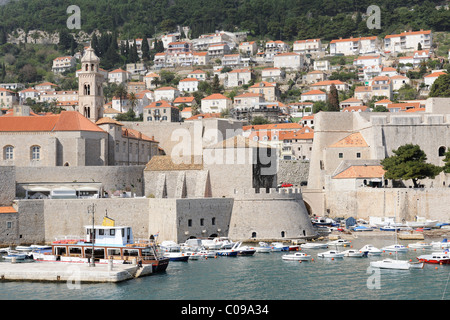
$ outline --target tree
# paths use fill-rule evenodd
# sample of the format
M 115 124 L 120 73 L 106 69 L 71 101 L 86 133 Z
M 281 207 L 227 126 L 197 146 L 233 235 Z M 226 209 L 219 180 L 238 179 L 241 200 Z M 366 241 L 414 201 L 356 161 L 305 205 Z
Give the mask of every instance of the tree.
M 338 92 L 335 85 L 333 83 L 330 87 L 330 91 L 328 95 L 329 98 L 328 99 L 327 111 L 335 111 L 339 112 L 340 111 L 340 107 L 339 102 Z
M 317 113 L 321 111 L 325 111 L 326 109 L 326 103 L 323 101 L 316 101 L 315 103 L 314 101 L 313 108 L 313 114 Z
M 447 152 L 444 153 L 444 160 L 443 158 L 444 166 L 442 168 L 444 173 L 450 173 L 450 148 L 447 148 Z
M 150 60 L 150 49 L 147 38 L 145 36 L 142 42 L 142 46 L 141 48 L 142 52 L 142 56 L 143 60 L 147 61 Z
M 127 89 L 124 84 L 120 84 L 115 90 L 114 92 L 114 96 L 118 98 L 119 98 L 120 102 L 120 112 L 122 112 L 122 101 L 128 97 L 128 94 Z
M 419 179 L 431 178 L 432 179 L 442 171 L 441 167 L 426 163 L 427 158 L 425 153 L 420 149 L 419 145 L 407 144 L 399 147 L 397 150 L 393 150 L 394 155 L 388 157 L 381 161 L 381 164 L 386 171 L 385 176 L 386 179 L 396 179 L 407 180 L 411 179 L 415 188 L 417 188 Z
M 430 90 L 429 97 L 450 97 L 450 74 L 446 74 L 438 77 L 434 82 Z
M 219 79 L 217 74 L 216 74 L 213 79 L 211 87 L 211 92 L 214 93 L 221 93 L 221 89 Z

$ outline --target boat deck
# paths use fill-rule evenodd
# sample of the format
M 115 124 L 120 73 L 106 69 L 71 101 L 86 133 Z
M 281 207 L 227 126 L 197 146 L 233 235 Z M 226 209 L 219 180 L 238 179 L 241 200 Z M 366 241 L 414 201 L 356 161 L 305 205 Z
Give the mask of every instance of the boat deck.
M 20 262 L 16 263 L 2 262 L 0 265 L 0 281 L 31 281 L 54 282 L 83 283 L 116 283 L 152 274 L 152 265 L 144 265 L 140 268 L 135 265 L 115 265 L 111 268 L 108 264 L 96 264 L 95 267 L 91 267 L 87 264 L 81 263 L 77 264 L 73 263 L 47 262 Z

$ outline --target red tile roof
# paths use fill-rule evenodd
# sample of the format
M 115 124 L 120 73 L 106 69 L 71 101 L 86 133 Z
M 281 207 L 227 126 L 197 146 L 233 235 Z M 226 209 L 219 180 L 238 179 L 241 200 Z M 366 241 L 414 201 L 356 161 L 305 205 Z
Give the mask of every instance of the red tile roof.
M 105 132 L 100 128 L 82 115 L 76 111 L 63 111 L 59 114 L 54 114 L 42 116 L 12 116 L 6 117 L 4 116 L 0 117 L 0 132 L 43 132 L 66 131 L 84 131 Z

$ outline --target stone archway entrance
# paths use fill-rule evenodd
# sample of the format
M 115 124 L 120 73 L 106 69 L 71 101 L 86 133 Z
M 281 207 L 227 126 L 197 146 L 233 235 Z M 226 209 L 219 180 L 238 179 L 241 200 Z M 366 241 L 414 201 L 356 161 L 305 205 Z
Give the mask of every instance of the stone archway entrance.
M 305 200 L 304 202 L 305 206 L 309 216 L 312 216 L 313 214 L 313 212 L 311 207 Z

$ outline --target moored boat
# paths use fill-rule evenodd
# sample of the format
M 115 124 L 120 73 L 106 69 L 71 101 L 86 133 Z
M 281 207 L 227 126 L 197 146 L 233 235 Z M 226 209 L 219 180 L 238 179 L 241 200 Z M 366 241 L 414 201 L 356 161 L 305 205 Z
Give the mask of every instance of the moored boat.
M 374 268 L 385 269 L 406 270 L 414 269 L 419 268 L 423 268 L 423 263 L 419 262 L 420 263 L 412 262 L 411 262 L 407 260 L 401 260 L 391 259 L 387 258 L 379 261 L 371 261 L 370 266 Z
M 368 256 L 377 256 L 382 254 L 382 251 L 379 249 L 370 244 L 368 244 L 364 246 L 360 249 L 360 251 L 369 253 L 368 254 Z
M 256 251 L 257 250 L 253 247 L 247 246 L 242 246 L 242 242 L 236 242 L 232 249 L 238 251 L 238 255 L 249 256 L 253 255 Z
M 310 261 L 312 258 L 312 256 L 305 253 L 297 252 L 296 253 L 283 255 L 282 258 L 283 260 L 294 261 Z
M 288 251 L 289 249 L 289 245 L 286 245 L 280 242 L 273 242 L 270 244 L 272 251 Z
M 351 245 L 351 241 L 343 239 L 338 239 L 327 243 L 328 246 L 345 246 L 343 247 L 350 245 Z
M 425 242 L 417 242 L 415 243 L 409 244 L 408 247 L 412 249 L 430 249 L 432 248 L 432 244 L 429 244 Z
M 448 252 L 433 252 L 433 253 L 420 256 L 416 258 L 421 262 L 432 264 L 450 264 L 450 256 Z
M 261 253 L 268 253 L 272 252 L 272 250 L 268 243 L 264 242 L 259 242 L 259 247 L 255 247 L 256 251 L 256 252 Z
M 343 251 L 345 257 L 366 257 L 368 256 L 368 252 L 367 251 L 363 251 L 350 249 L 350 250 Z
M 328 244 L 326 243 L 314 243 L 310 242 L 310 243 L 301 244 L 300 247 L 306 249 L 319 249 L 328 248 Z
M 217 255 L 221 256 L 225 256 L 234 257 L 238 255 L 238 251 L 231 249 L 221 249 L 216 251 Z
M 128 264 L 137 263 L 141 264 L 145 267 L 152 267 L 152 273 L 165 271 L 169 263 L 169 258 L 162 256 L 153 242 L 147 241 L 134 242 L 131 226 L 112 226 L 103 224 L 98 226 L 85 226 L 86 239 L 82 240 L 62 241 L 56 241 L 51 246 L 51 252 L 41 252 L 33 253 L 33 260 L 41 262 L 92 263 L 107 264 L 111 262 L 114 264 Z
M 179 252 L 173 251 L 168 251 L 163 254 L 164 257 L 169 258 L 170 261 L 188 261 L 190 256 L 190 255 L 180 251 Z
M 404 253 L 408 251 L 409 250 L 406 246 L 398 244 L 394 244 L 394 245 L 387 246 L 382 248 L 383 251 L 391 252 Z
M 434 249 L 446 249 L 450 248 L 450 242 L 447 241 L 447 238 L 445 238 L 440 242 L 436 242 L 438 241 L 431 242 L 431 244 Z
M 329 250 L 329 251 L 318 253 L 317 256 L 323 258 L 342 258 L 344 257 L 344 253 L 336 250 Z

